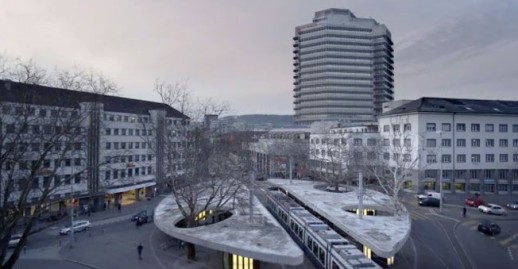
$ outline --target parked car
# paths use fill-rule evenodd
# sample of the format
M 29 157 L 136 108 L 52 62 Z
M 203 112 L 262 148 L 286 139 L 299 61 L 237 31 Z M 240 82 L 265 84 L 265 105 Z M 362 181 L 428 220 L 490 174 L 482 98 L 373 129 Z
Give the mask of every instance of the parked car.
M 487 214 L 503 215 L 507 215 L 507 213 L 504 208 L 500 206 L 495 204 L 488 203 L 488 204 L 481 205 L 478 207 L 479 211 L 480 211 Z
M 14 234 L 12 235 L 11 236 L 11 237 L 9 241 L 8 246 L 10 248 L 16 247 L 16 244 L 17 246 L 20 240 L 21 240 L 22 236 L 21 234 Z
M 152 221 L 153 219 L 153 211 L 143 210 L 138 213 L 134 215 L 131 217 L 131 221 L 137 221 L 139 218 L 141 221 L 141 223 L 147 223 Z
M 485 219 L 479 223 L 478 228 L 477 228 L 479 232 L 483 232 L 484 234 L 493 236 L 500 233 L 501 230 L 499 226 L 495 223 L 489 220 L 485 220 Z
M 508 203 L 506 206 L 511 209 L 517 210 L 518 208 L 518 201 L 516 201 L 514 202 Z
M 484 200 L 480 198 L 476 197 L 473 197 L 465 199 L 465 205 L 472 207 L 477 207 L 481 205 L 485 204 Z
M 90 226 L 90 222 L 87 220 L 77 220 L 79 221 L 74 221 L 70 227 L 70 224 L 69 224 L 61 229 L 60 231 L 60 235 L 66 235 L 70 233 L 73 230 L 74 233 L 77 232 L 89 230 Z
M 421 206 L 425 206 L 440 207 L 440 200 L 436 198 L 431 197 L 427 197 L 425 198 L 419 199 L 418 204 Z
M 440 194 L 441 193 L 428 191 L 423 194 L 421 194 L 417 196 L 418 200 L 420 199 L 429 198 L 441 199 L 442 195 Z

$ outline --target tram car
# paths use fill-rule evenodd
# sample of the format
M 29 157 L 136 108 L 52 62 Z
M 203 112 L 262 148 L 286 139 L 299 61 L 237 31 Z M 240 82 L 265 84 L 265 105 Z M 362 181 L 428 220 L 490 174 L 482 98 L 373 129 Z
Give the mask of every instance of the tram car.
M 270 211 L 280 222 L 298 244 L 317 267 L 323 269 L 347 269 L 368 268 L 375 269 L 382 268 L 373 261 L 367 258 L 356 246 L 332 229 L 325 223 L 285 194 L 277 190 L 268 192 L 267 199 L 267 207 Z

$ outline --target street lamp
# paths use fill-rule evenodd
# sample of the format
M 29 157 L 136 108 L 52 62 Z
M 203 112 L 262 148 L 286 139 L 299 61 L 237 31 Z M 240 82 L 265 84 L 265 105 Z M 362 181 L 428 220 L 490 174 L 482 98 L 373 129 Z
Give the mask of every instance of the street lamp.
M 442 131 L 438 131 L 435 133 L 438 133 L 440 138 L 440 145 L 439 143 L 440 154 L 439 158 L 440 164 L 440 171 L 439 184 L 440 202 L 440 206 L 439 210 L 442 214 L 443 204 L 443 175 L 442 156 Z

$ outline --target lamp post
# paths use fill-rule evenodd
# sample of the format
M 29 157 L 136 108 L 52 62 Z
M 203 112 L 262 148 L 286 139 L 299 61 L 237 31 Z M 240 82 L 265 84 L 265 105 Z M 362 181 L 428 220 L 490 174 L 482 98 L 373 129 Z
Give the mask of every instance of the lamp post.
M 443 204 L 443 174 L 442 155 L 442 131 L 437 131 L 438 135 L 439 133 L 440 141 L 440 146 L 439 144 L 440 154 L 439 158 L 440 164 L 440 173 L 439 182 L 440 204 L 439 202 L 440 206 L 439 210 L 442 214 Z

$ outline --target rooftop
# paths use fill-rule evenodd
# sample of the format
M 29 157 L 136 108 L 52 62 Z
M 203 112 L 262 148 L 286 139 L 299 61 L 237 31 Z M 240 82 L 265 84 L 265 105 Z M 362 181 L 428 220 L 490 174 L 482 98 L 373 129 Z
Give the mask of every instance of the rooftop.
M 410 235 L 411 221 L 409 214 L 407 213 L 400 216 L 370 216 L 364 215 L 361 220 L 358 215 L 346 211 L 347 209 L 358 209 L 358 201 L 356 188 L 349 192 L 341 193 L 329 192 L 315 188 L 315 185 L 323 184 L 322 182 L 295 180 L 290 185 L 290 180 L 282 179 L 268 179 L 268 181 L 281 188 L 288 191 L 292 195 L 304 203 L 337 227 L 362 244 L 368 246 L 373 252 L 382 257 L 386 258 L 394 256 L 403 246 Z M 363 201 L 364 209 L 388 210 L 384 205 L 388 203 L 390 198 L 388 196 L 376 191 L 366 190 Z
M 262 205 L 254 196 L 254 219 L 260 221 L 249 222 L 249 215 L 241 210 L 235 209 L 228 209 L 232 212 L 232 216 L 222 221 L 213 224 L 191 228 L 179 228 L 174 225 L 184 218 L 177 205 L 173 196 L 167 196 L 160 203 L 155 210 L 155 224 L 163 232 L 181 240 L 199 245 L 216 250 L 235 254 L 262 261 L 279 264 L 294 265 L 298 265 L 303 263 L 304 256 L 303 252 L 271 214 Z M 238 204 L 240 199 L 235 199 Z

